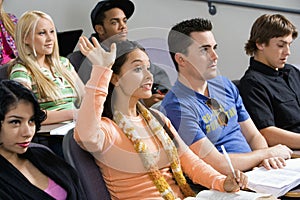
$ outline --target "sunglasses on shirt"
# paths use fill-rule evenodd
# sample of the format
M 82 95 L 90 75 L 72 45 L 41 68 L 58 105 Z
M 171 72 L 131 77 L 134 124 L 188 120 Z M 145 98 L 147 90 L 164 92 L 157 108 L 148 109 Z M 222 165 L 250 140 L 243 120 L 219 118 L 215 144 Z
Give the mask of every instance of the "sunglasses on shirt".
M 210 98 L 206 101 L 206 105 L 212 110 L 217 112 L 218 113 L 217 116 L 217 120 L 220 126 L 227 126 L 228 122 L 228 118 L 227 114 L 223 111 L 222 112 L 221 107 L 217 100 L 213 99 L 214 98 Z

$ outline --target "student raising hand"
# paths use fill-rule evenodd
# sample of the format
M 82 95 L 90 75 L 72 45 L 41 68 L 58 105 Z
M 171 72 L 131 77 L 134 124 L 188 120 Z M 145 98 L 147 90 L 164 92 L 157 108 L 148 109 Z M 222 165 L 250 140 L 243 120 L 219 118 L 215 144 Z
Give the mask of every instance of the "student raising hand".
M 97 39 L 93 37 L 92 40 L 93 44 L 89 41 L 87 37 L 83 36 L 81 36 L 79 42 L 79 46 L 82 53 L 83 54 L 91 61 L 93 65 L 98 65 L 103 67 L 107 67 L 111 68 L 115 60 L 116 56 L 116 47 L 115 43 L 111 44 L 110 52 L 105 51 L 101 46 L 97 40 Z

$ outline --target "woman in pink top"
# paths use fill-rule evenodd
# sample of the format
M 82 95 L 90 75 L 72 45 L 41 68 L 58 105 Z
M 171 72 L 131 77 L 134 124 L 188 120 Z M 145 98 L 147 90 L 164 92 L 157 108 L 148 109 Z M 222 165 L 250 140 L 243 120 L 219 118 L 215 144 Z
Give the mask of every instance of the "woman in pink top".
M 15 44 L 14 38 L 14 34 L 15 26 L 17 22 L 17 19 L 15 15 L 8 13 L 5 12 L 3 8 L 3 0 L 0 0 L 0 65 L 2 65 L 8 62 L 13 58 L 17 57 L 17 50 Z
M 76 171 L 67 163 L 48 149 L 42 146 L 35 144 L 31 144 L 32 139 L 41 126 L 41 122 L 46 118 L 45 112 L 41 110 L 38 102 L 34 94 L 27 88 L 15 81 L 9 80 L 4 80 L 0 82 L 0 114 L 0 195 L 0 199 L 11 200 L 19 199 L 26 200 L 31 200 L 35 199 L 44 200 L 86 200 L 84 192 L 81 187 Z
M 239 185 L 244 188 L 247 183 L 247 177 L 239 171 L 235 171 L 236 179 L 234 179 L 232 174 L 227 176 L 222 175 L 197 157 L 182 141 L 168 119 L 155 109 L 150 112 L 138 100 L 151 97 L 151 88 L 154 80 L 149 70 L 149 59 L 143 48 L 134 42 L 126 41 L 111 45 L 111 52 L 105 52 L 94 37 L 93 44 L 85 37 L 80 38 L 80 51 L 91 60 L 93 67 L 90 80 L 86 83 L 86 93 L 80 108 L 74 136 L 77 142 L 86 150 L 92 153 L 101 170 L 112 199 L 182 199 L 186 197 L 195 195 L 186 181 L 184 173 L 195 183 L 217 190 L 230 192 L 239 190 Z M 159 118 L 166 124 L 165 130 L 160 123 Z

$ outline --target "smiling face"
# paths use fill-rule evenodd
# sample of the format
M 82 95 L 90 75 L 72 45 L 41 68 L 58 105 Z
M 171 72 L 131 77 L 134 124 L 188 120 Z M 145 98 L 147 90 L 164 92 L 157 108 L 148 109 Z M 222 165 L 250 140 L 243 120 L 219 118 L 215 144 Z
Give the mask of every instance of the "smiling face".
M 211 31 L 207 31 L 203 32 L 192 32 L 190 35 L 193 41 L 193 43 L 188 47 L 188 51 L 187 55 L 181 55 L 185 61 L 184 63 L 185 67 L 179 70 L 183 72 L 185 77 L 186 78 L 191 81 L 194 80 L 201 80 L 205 81 L 216 77 L 217 73 L 217 62 L 218 56 L 216 52 L 217 44 Z
M 25 42 L 27 44 L 33 49 L 35 49 L 38 58 L 39 57 L 43 57 L 43 56 L 52 54 L 54 48 L 54 44 L 56 40 L 56 35 L 55 28 L 52 22 L 49 20 L 45 18 L 40 18 L 38 21 L 32 37 L 32 34 L 29 34 L 26 39 Z
M 6 114 L 3 121 L 1 121 L 0 140 L 1 145 L 0 146 L 0 154 L 8 159 L 12 155 L 25 153 L 35 133 L 35 123 L 33 119 L 34 113 L 33 105 L 27 101 L 21 100 L 15 105 L 11 106 L 11 107 Z
M 293 40 L 292 35 L 291 33 L 290 35 L 281 37 L 278 37 L 270 39 L 269 44 L 265 44 L 265 43 L 261 44 L 257 44 L 258 51 L 257 52 L 255 56 L 255 59 L 259 61 L 272 68 L 283 68 L 287 61 L 287 59 L 290 54 L 290 46 Z
M 114 73 L 114 85 L 119 87 L 122 94 L 130 98 L 137 100 L 147 98 L 151 98 L 152 94 L 151 90 L 153 82 L 153 77 L 149 70 L 150 66 L 149 58 L 146 53 L 139 49 L 135 49 L 127 55 L 127 58 L 125 62 L 121 67 L 120 74 L 116 75 Z

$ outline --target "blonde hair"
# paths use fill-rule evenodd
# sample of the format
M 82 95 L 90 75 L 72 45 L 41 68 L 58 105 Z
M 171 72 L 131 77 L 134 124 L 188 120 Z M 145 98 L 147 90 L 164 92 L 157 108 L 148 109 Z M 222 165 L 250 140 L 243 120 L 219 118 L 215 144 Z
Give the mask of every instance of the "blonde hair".
M 61 90 L 55 83 L 44 75 L 40 69 L 40 66 L 36 58 L 36 53 L 34 43 L 32 49 L 24 42 L 28 37 L 32 37 L 32 41 L 34 41 L 34 37 L 35 31 L 38 21 L 42 18 L 48 20 L 54 25 L 52 18 L 47 14 L 40 11 L 28 11 L 23 14 L 19 20 L 16 27 L 16 31 L 15 40 L 17 47 L 18 53 L 18 57 L 15 62 L 24 65 L 28 71 L 32 74 L 32 80 L 36 83 L 38 92 L 42 98 L 49 98 L 54 101 L 62 98 Z M 72 74 L 66 67 L 61 64 L 60 60 L 58 44 L 56 33 L 55 34 L 54 45 L 52 54 L 48 55 L 45 55 L 45 61 L 52 67 L 54 67 L 55 71 L 67 80 L 76 92 L 79 101 L 76 103 L 80 103 L 80 98 L 81 96 L 79 92 L 80 91 L 76 83 Z
M 5 12 L 3 6 L 3 2 L 4 0 L 0 3 L 0 18 L 5 28 L 12 37 L 14 38 L 15 26 L 14 22 L 13 22 L 8 14 L 8 13 Z

